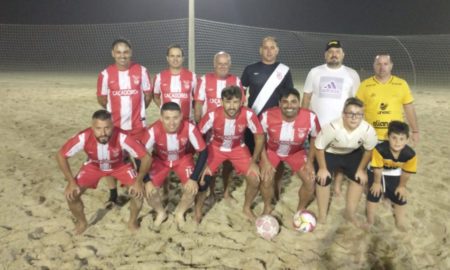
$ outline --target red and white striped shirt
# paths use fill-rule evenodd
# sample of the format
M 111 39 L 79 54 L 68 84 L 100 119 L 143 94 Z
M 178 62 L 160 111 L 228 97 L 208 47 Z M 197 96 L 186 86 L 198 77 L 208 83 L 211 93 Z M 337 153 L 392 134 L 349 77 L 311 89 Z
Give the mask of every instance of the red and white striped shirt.
M 140 159 L 145 156 L 146 152 L 145 148 L 131 137 L 127 135 L 117 128 L 114 128 L 111 136 L 108 142 L 104 144 L 99 143 L 95 137 L 92 128 L 87 128 L 71 138 L 64 144 L 60 150 L 60 152 L 64 157 L 68 158 L 73 156 L 80 151 L 84 150 L 88 157 L 87 163 L 95 163 L 102 171 L 109 171 L 124 165 L 123 158 L 124 160 L 124 151 L 128 152 L 132 157 Z
M 101 72 L 98 77 L 97 88 L 97 96 L 107 96 L 107 109 L 112 115 L 113 125 L 123 130 L 130 131 L 140 130 L 146 126 L 145 117 L 146 119 L 144 93 L 151 93 L 151 82 L 146 68 L 136 63 L 132 63 L 128 70 L 120 71 L 115 64 L 111 65 Z
M 165 70 L 156 75 L 154 83 L 154 87 L 153 91 L 155 95 L 161 95 L 161 105 L 167 102 L 174 102 L 180 105 L 182 114 L 183 114 L 183 119 L 192 120 L 193 118 L 193 112 L 192 103 L 195 87 L 196 89 L 197 81 L 196 75 L 192 72 L 188 70 L 183 68 L 179 75 L 173 75 L 170 70 Z
M 190 151 L 189 143 L 198 152 L 202 151 L 206 148 L 206 144 L 201 134 L 195 125 L 186 120 L 182 121 L 177 133 L 167 133 L 165 130 L 161 121 L 159 119 L 149 127 L 142 141 L 149 152 L 153 151 L 154 155 L 159 159 L 165 161 L 175 161 L 180 159 Z
M 221 151 L 230 152 L 235 147 L 244 146 L 244 133 L 247 126 L 253 134 L 263 134 L 263 130 L 259 121 L 255 113 L 250 109 L 246 107 L 241 107 L 234 120 L 226 118 L 224 108 L 220 107 L 206 114 L 201 120 L 199 124 L 200 133 L 206 134 L 212 128 L 212 134 L 211 143 L 220 148 Z
M 290 122 L 284 121 L 282 118 L 282 113 L 280 107 L 275 107 L 266 111 L 260 116 L 262 128 L 267 135 L 266 149 L 276 152 L 279 156 L 284 157 L 302 150 L 305 142 L 309 135 L 315 138 L 321 129 L 317 116 L 311 111 L 307 109 L 300 109 L 297 116 L 294 121 Z
M 217 108 L 221 106 L 221 95 L 222 91 L 225 87 L 234 85 L 241 88 L 242 96 L 242 103 L 245 103 L 245 93 L 244 89 L 240 80 L 237 76 L 229 74 L 226 78 L 222 79 L 217 77 L 214 73 L 208 73 L 200 78 L 194 97 L 194 101 L 199 101 L 203 103 L 202 112 L 202 117 L 208 112 L 210 112 Z

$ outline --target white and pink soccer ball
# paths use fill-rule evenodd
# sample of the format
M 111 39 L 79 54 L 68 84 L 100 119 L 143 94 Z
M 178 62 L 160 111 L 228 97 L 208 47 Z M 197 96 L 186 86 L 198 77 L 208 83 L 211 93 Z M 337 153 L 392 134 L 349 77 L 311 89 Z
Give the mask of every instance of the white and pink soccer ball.
M 311 212 L 306 210 L 301 210 L 297 212 L 296 212 L 293 218 L 293 225 L 295 230 L 305 233 L 308 232 L 312 232 L 316 226 L 317 222 L 316 221 L 315 215 Z
M 280 229 L 278 221 L 273 216 L 269 215 L 264 215 L 257 218 L 255 223 L 257 231 L 258 234 L 262 237 L 267 240 L 270 240 L 274 238 L 278 233 Z

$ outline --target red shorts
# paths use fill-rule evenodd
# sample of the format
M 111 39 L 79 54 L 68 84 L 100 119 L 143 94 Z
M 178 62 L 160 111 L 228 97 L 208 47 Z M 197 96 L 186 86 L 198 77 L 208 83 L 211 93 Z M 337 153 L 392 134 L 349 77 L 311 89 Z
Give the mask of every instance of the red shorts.
M 151 181 L 155 187 L 160 187 L 164 182 L 170 171 L 173 170 L 179 178 L 182 184 L 184 184 L 190 179 L 191 175 L 194 170 L 194 163 L 192 155 L 188 154 L 176 161 L 164 161 L 160 159 L 154 157 L 150 171 L 150 177 Z
M 208 147 L 208 159 L 207 164 L 210 169 L 214 174 L 217 169 L 225 160 L 229 160 L 232 164 L 235 170 L 239 174 L 246 174 L 250 166 L 252 161 L 252 157 L 249 151 L 247 146 L 241 146 L 235 147 L 229 152 L 221 151 L 219 147 L 210 144 Z
M 102 171 L 96 164 L 92 163 L 85 163 L 80 169 L 80 170 L 76 177 L 77 184 L 81 187 L 95 189 L 97 186 L 101 178 L 105 176 L 111 176 L 118 180 L 122 185 L 127 186 L 134 184 L 137 173 L 135 169 L 129 164 L 124 164 L 118 168 L 107 171 Z
M 281 161 L 282 161 L 286 163 L 291 167 L 292 173 L 296 173 L 297 172 L 303 167 L 306 162 L 307 158 L 307 155 L 305 150 L 301 150 L 297 152 L 284 157 L 279 156 L 275 151 L 267 149 L 266 151 L 267 153 L 268 158 L 273 167 L 276 168 Z

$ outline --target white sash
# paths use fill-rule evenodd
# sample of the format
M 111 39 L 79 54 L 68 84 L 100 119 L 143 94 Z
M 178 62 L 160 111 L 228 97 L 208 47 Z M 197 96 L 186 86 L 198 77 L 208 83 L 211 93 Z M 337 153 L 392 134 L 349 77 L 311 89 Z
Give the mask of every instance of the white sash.
M 275 68 L 275 69 L 266 82 L 260 91 L 258 95 L 253 104 L 252 109 L 257 113 L 255 114 L 260 114 L 261 111 L 264 107 L 270 97 L 278 86 L 282 81 L 289 70 L 289 67 L 281 63 Z

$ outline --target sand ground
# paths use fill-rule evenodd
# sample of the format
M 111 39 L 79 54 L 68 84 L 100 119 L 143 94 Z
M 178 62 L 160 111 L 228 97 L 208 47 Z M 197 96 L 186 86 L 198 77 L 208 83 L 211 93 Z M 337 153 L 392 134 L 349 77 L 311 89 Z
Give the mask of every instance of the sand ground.
M 416 149 L 419 155 L 419 171 L 409 182 L 408 231 L 403 233 L 396 230 L 390 207 L 387 203 L 379 208 L 377 221 L 372 232 L 365 232 L 350 225 L 342 217 L 344 202 L 343 198 L 333 198 L 327 225 L 319 225 L 313 233 L 302 234 L 293 230 L 291 224 L 297 202 L 298 178 L 286 177 L 281 200 L 277 203 L 274 213 L 282 223 L 281 232 L 273 241 L 266 241 L 257 235 L 253 224 L 246 221 L 241 213 L 244 188 L 242 181 L 236 180 L 233 193 L 239 203 L 230 204 L 220 200 L 212 206 L 199 226 L 194 225 L 191 211 L 187 216 L 188 223 L 182 231 L 177 229 L 171 216 L 158 233 L 152 229 L 154 214 L 146 204 L 141 213 L 141 230 L 133 235 L 126 228 L 129 211 L 127 205 L 107 211 L 102 206 L 108 195 L 105 183 L 101 183 L 97 190 L 90 190 L 83 196 L 86 214 L 91 224 L 82 236 L 73 235 L 73 222 L 63 195 L 65 181 L 54 160 L 54 154 L 69 137 L 88 126 L 92 112 L 99 108 L 95 98 L 96 74 L 20 73 L 1 73 L 0 79 L 2 102 L 0 113 L 2 127 L 0 131 L 0 269 L 409 269 L 450 269 L 449 221 L 450 215 L 450 171 L 449 164 L 450 150 L 448 137 L 450 133 L 450 91 L 443 89 L 420 88 L 415 90 L 416 107 L 421 128 L 421 142 Z M 168 206 L 170 212 L 180 197 L 180 189 L 176 181 L 171 181 Z M 82 153 L 70 161 L 75 171 L 86 157 Z M 149 119 L 154 120 L 158 114 L 153 103 L 148 111 Z M 363 220 L 365 197 L 358 208 L 358 217 Z M 260 196 L 254 204 L 257 214 L 263 210 Z M 317 212 L 316 202 L 310 205 L 310 210 Z M 220 193 L 221 185 L 216 190 Z

